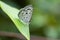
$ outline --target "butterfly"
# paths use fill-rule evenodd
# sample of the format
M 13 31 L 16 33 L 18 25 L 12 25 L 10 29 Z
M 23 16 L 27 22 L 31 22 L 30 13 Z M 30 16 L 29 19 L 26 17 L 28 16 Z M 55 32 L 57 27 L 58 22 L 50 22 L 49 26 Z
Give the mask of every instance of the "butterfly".
M 28 5 L 28 6 L 23 7 L 25 8 L 20 9 L 18 16 L 21 21 L 25 23 L 29 23 L 31 19 L 32 15 L 33 9 L 32 5 Z

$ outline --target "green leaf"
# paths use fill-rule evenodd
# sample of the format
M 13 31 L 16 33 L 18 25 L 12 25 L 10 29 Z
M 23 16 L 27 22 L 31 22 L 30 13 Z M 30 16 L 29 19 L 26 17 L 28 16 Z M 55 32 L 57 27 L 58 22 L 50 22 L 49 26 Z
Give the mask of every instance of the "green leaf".
M 6 16 L 7 14 L 16 26 L 19 31 L 28 39 L 26 40 L 30 40 L 29 27 L 29 25 L 23 23 L 19 20 L 18 15 L 19 10 L 13 7 L 12 7 L 1 1 L 0 0 L 0 5 L 1 9 L 5 12 Z

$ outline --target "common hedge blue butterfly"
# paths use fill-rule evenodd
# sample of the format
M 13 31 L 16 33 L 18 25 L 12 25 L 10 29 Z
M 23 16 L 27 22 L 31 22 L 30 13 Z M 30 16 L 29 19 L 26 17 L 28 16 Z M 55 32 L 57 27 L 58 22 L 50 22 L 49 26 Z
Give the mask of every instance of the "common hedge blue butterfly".
M 23 21 L 25 23 L 29 23 L 31 19 L 32 15 L 33 9 L 32 5 L 29 5 L 21 9 L 20 10 L 20 11 L 18 15 L 19 19 Z

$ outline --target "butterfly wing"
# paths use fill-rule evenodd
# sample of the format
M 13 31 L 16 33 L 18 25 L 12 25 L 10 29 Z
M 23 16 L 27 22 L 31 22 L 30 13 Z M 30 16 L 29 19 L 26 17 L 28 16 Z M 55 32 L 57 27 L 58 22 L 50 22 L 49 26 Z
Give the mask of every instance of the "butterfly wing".
M 27 6 L 21 9 L 18 15 L 19 19 L 20 19 L 24 22 L 26 23 L 30 23 L 29 22 L 32 16 L 32 12 L 33 10 L 32 5 L 28 5 L 30 6 Z

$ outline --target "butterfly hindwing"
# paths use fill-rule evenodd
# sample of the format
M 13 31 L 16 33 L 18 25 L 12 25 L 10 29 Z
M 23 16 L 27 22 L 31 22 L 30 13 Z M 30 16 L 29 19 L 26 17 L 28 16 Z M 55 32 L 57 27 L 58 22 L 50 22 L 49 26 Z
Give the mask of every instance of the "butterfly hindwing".
M 29 5 L 21 9 L 18 15 L 19 19 L 20 19 L 24 22 L 26 23 L 30 23 L 29 22 L 31 18 L 33 9 L 32 6 L 33 5 Z

